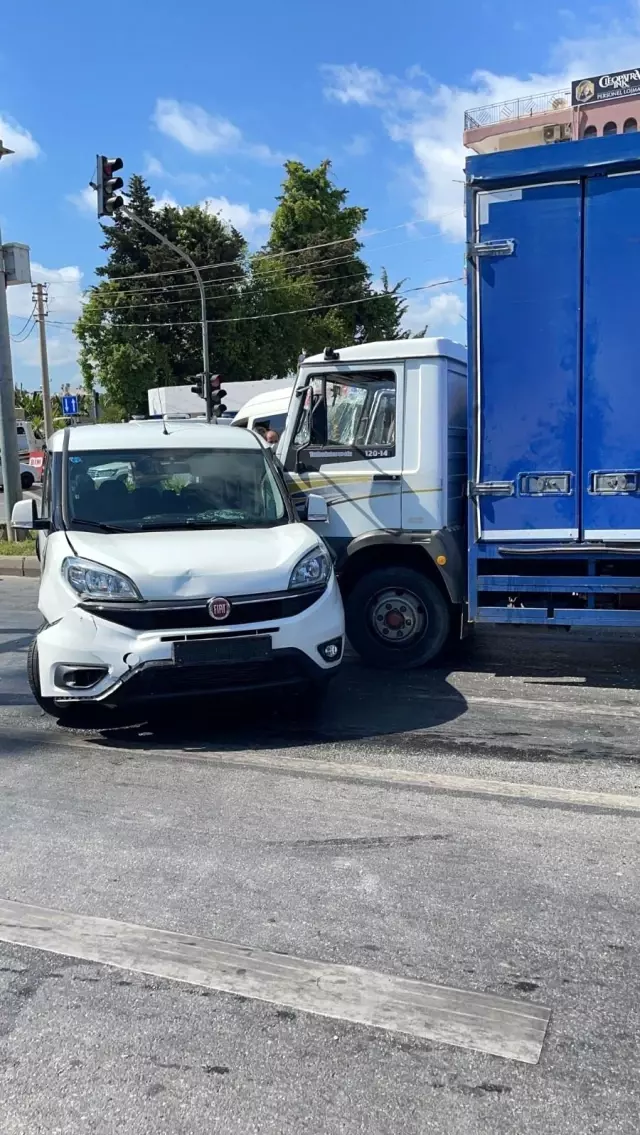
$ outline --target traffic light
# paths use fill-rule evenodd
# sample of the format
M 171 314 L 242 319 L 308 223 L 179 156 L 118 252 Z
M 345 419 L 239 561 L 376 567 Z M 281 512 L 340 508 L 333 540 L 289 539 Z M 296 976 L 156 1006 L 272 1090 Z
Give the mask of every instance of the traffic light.
M 123 189 L 124 183 L 123 178 L 113 175 L 123 168 L 123 162 L 121 158 L 108 158 L 103 155 L 97 155 L 97 164 L 96 184 L 97 192 L 97 207 L 98 217 L 111 216 L 124 204 L 124 200 L 119 191 Z
M 227 394 L 226 390 L 221 388 L 221 376 L 217 375 L 211 377 L 210 383 L 211 387 L 211 413 L 213 418 L 218 418 L 228 409 L 222 400 Z
M 197 384 L 192 386 L 191 387 L 191 391 L 195 394 L 199 396 L 200 398 L 205 399 L 205 382 L 204 375 L 198 375 L 197 378 Z

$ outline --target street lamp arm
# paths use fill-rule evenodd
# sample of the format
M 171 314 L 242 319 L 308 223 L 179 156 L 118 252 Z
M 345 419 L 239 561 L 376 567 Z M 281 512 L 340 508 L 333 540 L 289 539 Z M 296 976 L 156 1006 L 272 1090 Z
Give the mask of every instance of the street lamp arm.
M 191 257 L 180 246 L 176 245 L 127 206 L 122 205 L 118 210 L 132 221 L 142 227 L 186 262 L 194 273 L 199 289 L 201 305 L 202 339 L 202 347 L 206 416 L 209 423 L 212 416 L 209 354 L 209 341 L 206 298 L 204 283 L 200 271 Z

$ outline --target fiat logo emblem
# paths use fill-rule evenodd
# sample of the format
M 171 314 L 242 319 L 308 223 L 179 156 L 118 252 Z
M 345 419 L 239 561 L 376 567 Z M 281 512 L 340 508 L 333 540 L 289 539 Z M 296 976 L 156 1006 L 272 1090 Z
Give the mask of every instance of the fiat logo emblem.
M 209 600 L 207 606 L 208 612 L 211 618 L 216 621 L 221 621 L 227 618 L 231 611 L 231 603 L 225 598 L 217 597 Z

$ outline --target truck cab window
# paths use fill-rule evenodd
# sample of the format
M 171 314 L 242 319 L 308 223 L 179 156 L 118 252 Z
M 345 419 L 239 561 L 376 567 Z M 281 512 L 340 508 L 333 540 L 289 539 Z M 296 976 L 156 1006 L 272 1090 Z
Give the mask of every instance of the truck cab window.
M 303 402 L 294 439 L 294 446 L 299 449 L 311 444 L 330 450 L 335 447 L 353 447 L 355 460 L 366 447 L 383 447 L 393 449 L 395 442 L 396 395 L 394 374 L 386 371 L 322 375 L 313 379 L 303 397 Z

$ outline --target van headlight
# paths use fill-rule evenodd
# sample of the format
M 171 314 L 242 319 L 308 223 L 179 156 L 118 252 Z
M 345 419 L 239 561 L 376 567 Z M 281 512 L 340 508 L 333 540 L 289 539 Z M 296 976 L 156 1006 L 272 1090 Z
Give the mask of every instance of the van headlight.
M 133 582 L 123 574 L 100 564 L 78 557 L 67 557 L 62 564 L 63 577 L 72 589 L 83 598 L 110 600 L 140 600 L 141 597 Z
M 289 589 L 301 589 L 321 586 L 327 582 L 330 576 L 332 567 L 328 553 L 319 547 L 313 549 L 302 558 L 293 570 L 289 583 Z

